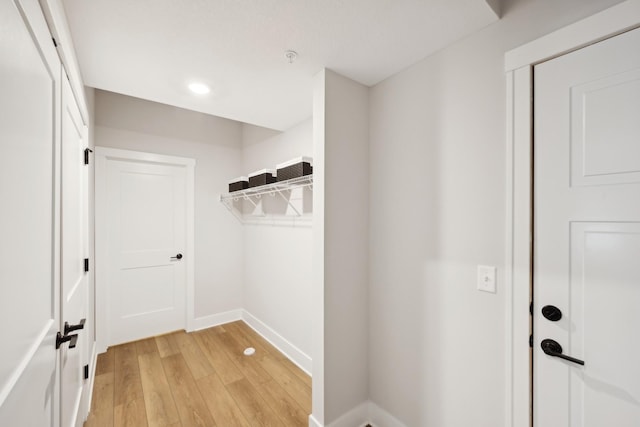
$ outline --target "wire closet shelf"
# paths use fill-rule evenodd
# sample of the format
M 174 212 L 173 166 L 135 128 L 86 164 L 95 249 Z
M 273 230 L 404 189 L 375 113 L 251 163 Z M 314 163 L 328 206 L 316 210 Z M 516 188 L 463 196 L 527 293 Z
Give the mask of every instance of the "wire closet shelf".
M 220 195 L 220 201 L 241 223 L 245 224 L 270 222 L 274 223 L 290 223 L 294 225 L 296 221 L 306 223 L 311 221 L 309 215 L 305 215 L 293 204 L 288 196 L 293 189 L 304 188 L 313 189 L 313 175 L 306 175 L 304 176 L 274 183 L 246 189 Z M 244 201 L 249 202 L 254 208 L 258 208 L 259 200 L 266 195 L 274 197 L 278 195 L 287 203 L 294 215 L 276 216 L 265 214 L 258 215 L 254 214 L 244 214 L 233 205 L 237 202 Z

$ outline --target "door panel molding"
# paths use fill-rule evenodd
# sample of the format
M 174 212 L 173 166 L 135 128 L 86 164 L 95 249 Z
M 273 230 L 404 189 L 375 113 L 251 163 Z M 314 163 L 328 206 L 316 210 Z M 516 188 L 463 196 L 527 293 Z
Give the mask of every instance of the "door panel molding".
M 96 223 L 96 302 L 97 353 L 101 353 L 107 350 L 109 336 L 108 309 L 105 305 L 107 298 L 106 285 L 109 281 L 109 256 L 106 243 L 107 239 L 108 218 L 106 216 L 108 212 L 107 207 L 108 202 L 107 185 L 108 161 L 128 161 L 160 165 L 184 167 L 186 172 L 186 249 L 189 256 L 184 259 L 186 266 L 186 315 L 185 324 L 188 332 L 194 329 L 194 235 L 195 209 L 194 205 L 195 195 L 194 175 L 196 163 L 194 159 L 181 157 L 103 147 L 97 146 L 95 150 L 96 168 L 96 207 L 95 211 Z
M 529 341 L 530 328 L 529 311 L 532 271 L 532 167 L 533 129 L 532 94 L 533 88 L 532 69 L 534 65 L 628 31 L 640 27 L 640 0 L 628 0 L 615 6 L 506 53 L 505 57 L 507 117 L 506 142 L 507 199 L 506 204 L 506 257 L 505 261 L 506 317 L 507 332 L 505 426 L 516 427 L 530 425 L 532 416 L 530 404 L 531 388 Z
M 571 186 L 590 186 L 640 182 L 640 147 L 632 139 L 634 128 L 638 126 L 637 118 L 632 116 L 640 104 L 640 68 L 616 75 L 585 82 L 571 88 L 571 152 L 572 156 L 571 173 Z M 588 114 L 591 122 L 595 121 L 607 128 L 619 128 L 617 138 L 613 140 L 607 135 L 595 131 L 586 121 Z M 620 104 L 612 111 L 607 99 L 612 94 L 625 97 L 625 102 Z M 613 158 L 611 153 L 622 153 L 622 159 Z M 616 143 L 615 148 L 610 145 Z M 622 137 L 626 134 L 627 138 Z
M 23 354 L 23 356 L 15 366 L 15 368 L 9 375 L 0 392 L 0 407 L 2 405 L 9 395 L 34 357 L 37 352 L 51 330 L 57 328 L 57 322 L 55 319 L 51 319 L 45 323 L 41 330 L 33 340 L 32 344 L 28 348 Z

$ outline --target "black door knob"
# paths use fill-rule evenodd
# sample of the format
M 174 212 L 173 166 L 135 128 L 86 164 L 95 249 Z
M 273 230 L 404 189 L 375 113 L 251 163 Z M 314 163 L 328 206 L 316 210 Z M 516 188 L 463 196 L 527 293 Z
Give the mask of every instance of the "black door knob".
M 585 363 L 584 361 L 562 354 L 563 350 L 560 344 L 554 340 L 550 339 L 544 339 L 541 343 L 541 347 L 544 353 L 550 356 L 560 358 L 580 365 L 584 365 Z
M 542 308 L 542 315 L 547 319 L 551 321 L 559 321 L 562 317 L 562 313 L 560 309 L 552 305 L 547 305 Z
M 68 348 L 72 349 L 76 347 L 78 338 L 78 334 L 67 335 L 63 335 L 59 332 L 58 331 L 56 338 L 56 349 L 59 349 L 62 344 L 66 342 L 70 342 Z
M 183 258 L 183 255 L 180 253 L 179 253 L 175 256 L 170 258 L 173 260 L 179 260 Z

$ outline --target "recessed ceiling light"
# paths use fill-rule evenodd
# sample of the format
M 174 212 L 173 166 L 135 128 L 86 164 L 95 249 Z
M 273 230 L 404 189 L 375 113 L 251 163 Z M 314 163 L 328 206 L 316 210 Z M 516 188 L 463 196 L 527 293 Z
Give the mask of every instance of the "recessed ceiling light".
M 194 93 L 198 95 L 204 95 L 209 93 L 210 89 L 206 84 L 197 82 L 193 82 L 188 85 L 188 88 Z

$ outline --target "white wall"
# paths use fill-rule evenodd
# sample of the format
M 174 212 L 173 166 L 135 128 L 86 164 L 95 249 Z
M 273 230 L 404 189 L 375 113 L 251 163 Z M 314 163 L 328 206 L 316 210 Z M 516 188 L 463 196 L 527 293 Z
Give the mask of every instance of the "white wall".
M 313 138 L 312 119 L 310 118 L 283 132 L 247 124 L 242 124 L 243 170 L 247 173 L 266 168 L 275 168 L 276 164 L 301 156 L 313 157 Z
M 329 70 L 323 70 L 314 79 L 314 279 L 313 287 L 314 303 L 314 340 L 313 423 L 327 425 L 366 401 L 368 397 L 368 267 L 369 221 L 368 88 Z
M 195 318 L 203 317 L 242 308 L 242 227 L 218 200 L 219 194 L 228 192 L 227 180 L 240 175 L 242 158 L 242 125 L 238 122 L 108 92 L 96 90 L 95 101 L 95 141 L 97 146 L 109 147 L 194 158 L 196 162 L 195 177 Z
M 506 51 L 619 2 L 615 0 L 511 0 L 502 3 L 503 20 L 398 73 L 370 90 L 370 368 L 370 396 L 375 403 L 393 414 L 408 426 L 433 427 L 496 427 L 505 425 L 505 323 L 506 309 L 503 276 L 505 249 L 505 82 L 503 58 Z M 476 290 L 476 267 L 479 263 L 498 266 L 498 294 L 481 293 Z
M 311 338 L 312 228 L 301 226 L 294 227 L 263 225 L 247 225 L 243 227 L 244 259 L 244 309 L 267 325 L 306 356 L 305 368 L 309 370 L 311 354 Z M 243 175 L 265 168 L 274 168 L 278 164 L 296 157 L 313 155 L 312 121 L 310 119 L 282 133 L 246 124 L 243 125 Z

